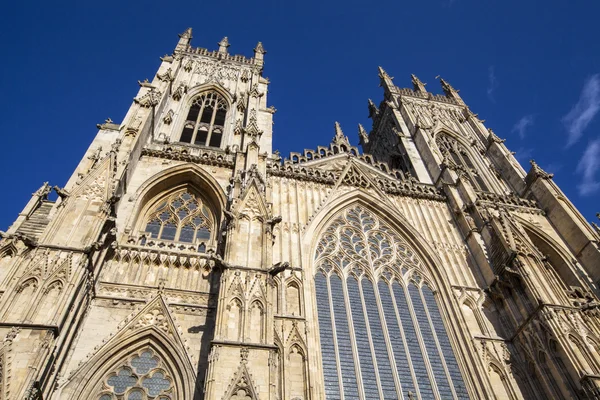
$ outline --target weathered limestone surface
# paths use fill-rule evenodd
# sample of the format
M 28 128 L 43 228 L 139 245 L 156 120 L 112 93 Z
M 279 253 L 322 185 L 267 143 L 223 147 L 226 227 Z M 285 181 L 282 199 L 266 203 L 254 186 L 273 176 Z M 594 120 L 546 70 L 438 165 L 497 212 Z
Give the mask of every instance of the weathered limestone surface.
M 413 89 L 399 88 L 381 67 L 378 73 L 385 96 L 379 105 L 368 101 L 373 126 L 370 132 L 359 126 L 360 151 L 335 123 L 331 143 L 283 158 L 271 148 L 274 107 L 267 102 L 269 80 L 262 76 L 265 50 L 259 42 L 252 58 L 230 54 L 226 37 L 215 51 L 191 47 L 191 28 L 182 34 L 173 54 L 163 56 L 155 78 L 139 82 L 140 89 L 122 123 L 105 121 L 65 187 L 42 185 L 0 240 L 0 399 L 170 399 L 299 400 L 340 398 L 480 399 L 600 398 L 599 236 L 545 172 L 534 163 L 527 174 L 495 133 L 487 129 L 447 81 L 441 80 L 443 96 L 426 92 L 424 84 L 413 74 Z M 56 203 L 47 199 L 53 189 L 59 194 Z

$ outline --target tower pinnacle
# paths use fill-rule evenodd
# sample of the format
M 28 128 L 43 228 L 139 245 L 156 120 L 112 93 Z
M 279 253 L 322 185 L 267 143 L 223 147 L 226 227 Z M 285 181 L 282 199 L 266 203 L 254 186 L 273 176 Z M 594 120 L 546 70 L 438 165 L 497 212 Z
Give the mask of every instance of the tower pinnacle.
M 412 83 L 415 91 L 420 92 L 426 92 L 426 88 L 425 87 L 426 83 L 423 83 L 416 75 L 412 74 L 411 75 Z
M 362 124 L 361 125 L 359 122 L 358 127 L 359 144 L 363 147 L 366 143 L 367 145 L 369 141 L 368 135 Z
M 394 78 L 389 76 L 385 70 L 380 66 L 378 68 L 379 71 L 380 85 L 385 87 L 390 88 L 394 86 L 393 81 Z
M 186 29 L 183 33 L 179 34 L 179 38 L 180 38 L 177 45 L 175 49 L 175 51 L 179 51 L 184 50 L 188 47 L 191 41 L 192 37 L 192 29 L 191 27 Z
M 442 78 L 440 78 L 440 82 L 442 89 L 447 97 L 455 100 L 461 104 L 465 104 L 464 103 L 459 95 L 459 90 L 454 89 L 449 83 Z
M 335 129 L 335 135 L 332 141 L 333 144 L 344 144 L 349 145 L 349 140 L 344 134 L 339 123 L 339 122 L 336 121 L 334 125 Z
M 261 65 L 263 64 L 264 54 L 266 54 L 266 51 L 263 46 L 262 42 L 259 41 L 254 49 L 254 58 L 256 63 Z
M 227 54 L 228 52 L 228 47 L 230 46 L 227 35 L 217 44 L 219 45 L 219 49 L 218 52 L 223 54 Z
M 379 109 L 371 99 L 368 99 L 369 117 L 369 118 L 373 118 L 379 114 Z

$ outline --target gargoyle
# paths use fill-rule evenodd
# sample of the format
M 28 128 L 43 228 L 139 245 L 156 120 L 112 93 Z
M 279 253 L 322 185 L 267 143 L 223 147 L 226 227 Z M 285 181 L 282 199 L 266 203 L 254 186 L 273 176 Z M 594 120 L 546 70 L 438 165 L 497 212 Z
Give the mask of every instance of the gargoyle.
M 282 216 L 277 216 L 275 217 L 274 217 L 265 221 L 265 222 L 267 225 L 267 231 L 268 233 L 272 233 L 274 226 L 282 221 Z
M 269 269 L 268 272 L 273 277 L 282 272 L 290 267 L 290 266 L 289 262 L 279 262 Z
M 223 260 L 223 259 L 220 255 L 216 254 L 211 254 L 209 257 L 209 259 L 213 261 L 217 264 L 223 269 L 226 269 L 234 267 L 233 265 Z
M 54 190 L 61 199 L 64 200 L 70 196 L 70 194 L 67 190 L 59 188 L 59 187 L 55 185 L 53 188 Z

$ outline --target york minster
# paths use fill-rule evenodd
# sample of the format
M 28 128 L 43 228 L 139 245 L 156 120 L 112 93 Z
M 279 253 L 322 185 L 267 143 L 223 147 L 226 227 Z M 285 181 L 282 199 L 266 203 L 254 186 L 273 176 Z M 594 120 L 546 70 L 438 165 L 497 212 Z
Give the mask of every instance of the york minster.
M 361 79 L 380 80 L 381 98 L 366 101 L 372 127 L 358 126 L 358 148 L 347 137 L 355 128 L 343 127 L 332 119 L 321 146 L 284 155 L 273 149 L 272 124 L 277 111 L 268 101 L 269 80 L 263 76 L 266 49 L 258 42 L 251 57 L 230 54 L 227 36 L 213 50 L 191 46 L 192 29 L 181 34 L 174 50 L 163 57 L 154 78 L 139 82 L 139 89 L 123 121 L 105 120 L 65 186 L 44 183 L 0 236 L 0 399 L 103 400 L 151 400 L 600 399 L 600 262 L 600 232 L 589 224 L 545 171 L 534 162 L 522 167 L 502 139 L 480 121 L 449 82 L 440 78 L 441 94 L 430 93 L 416 75 L 394 79 L 382 68 Z

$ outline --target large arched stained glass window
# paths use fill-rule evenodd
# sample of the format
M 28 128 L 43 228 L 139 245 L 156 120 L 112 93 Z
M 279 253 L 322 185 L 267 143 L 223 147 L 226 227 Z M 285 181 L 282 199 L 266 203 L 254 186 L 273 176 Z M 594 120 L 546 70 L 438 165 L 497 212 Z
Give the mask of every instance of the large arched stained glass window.
M 448 335 L 446 331 L 435 293 L 422 278 L 424 271 L 417 256 L 397 233 L 364 208 L 357 206 L 340 213 L 334 220 L 318 242 L 315 260 L 317 269 L 315 284 L 326 399 L 330 400 L 343 398 L 347 400 L 360 399 L 468 399 L 468 394 Z
M 117 369 L 111 372 L 103 379 L 101 389 L 97 397 L 98 400 L 173 400 L 177 399 L 174 387 L 174 382 L 166 370 L 160 357 L 155 352 L 147 348 L 134 354 L 126 359 Z
M 146 219 L 145 227 L 143 231 L 148 234 L 146 238 L 146 242 L 151 239 L 173 241 L 194 244 L 198 246 L 199 251 L 204 252 L 214 236 L 214 221 L 210 209 L 206 206 L 201 198 L 188 190 L 185 190 L 174 193 L 158 203 L 149 213 Z

